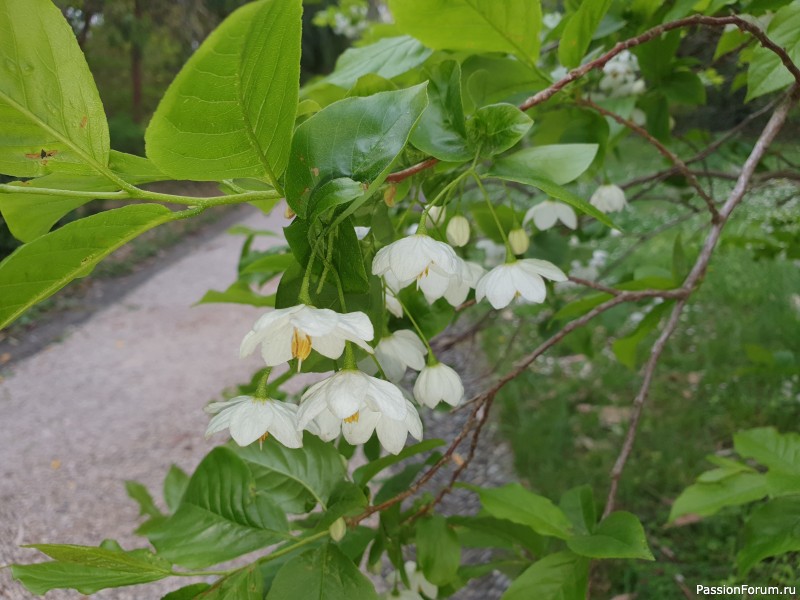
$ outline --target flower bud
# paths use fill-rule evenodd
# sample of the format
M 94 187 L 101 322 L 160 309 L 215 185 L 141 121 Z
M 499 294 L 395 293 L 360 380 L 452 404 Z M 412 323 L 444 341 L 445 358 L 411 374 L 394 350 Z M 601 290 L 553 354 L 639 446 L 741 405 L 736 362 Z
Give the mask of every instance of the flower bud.
M 443 224 L 445 220 L 446 216 L 446 208 L 442 206 L 431 206 L 428 211 L 426 222 L 426 227 L 431 228 L 435 228 Z
M 329 528 L 329 534 L 333 541 L 337 542 L 341 540 L 345 535 L 347 531 L 347 527 L 344 519 L 340 516 Z
M 391 183 L 384 192 L 383 198 L 386 205 L 391 208 L 395 205 L 395 199 L 397 191 L 397 186 Z
M 455 215 L 449 222 L 446 231 L 446 236 L 449 243 L 455 247 L 463 247 L 469 242 L 470 234 L 470 228 L 469 221 L 461 215 Z
M 530 241 L 528 236 L 524 229 L 520 228 L 517 228 L 510 231 L 508 235 L 508 240 L 512 250 L 515 255 L 521 255 L 526 252 L 530 245 Z

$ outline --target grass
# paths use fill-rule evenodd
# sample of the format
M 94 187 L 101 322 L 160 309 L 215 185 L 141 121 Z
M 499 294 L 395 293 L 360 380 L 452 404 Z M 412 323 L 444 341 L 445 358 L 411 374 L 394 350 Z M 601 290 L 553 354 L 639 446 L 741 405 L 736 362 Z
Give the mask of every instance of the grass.
M 704 284 L 692 300 L 659 365 L 634 450 L 621 483 L 617 508 L 632 511 L 642 519 L 657 560 L 653 563 L 623 561 L 603 564 L 595 573 L 597 598 L 635 592 L 641 598 L 682 598 L 681 576 L 693 594 L 695 584 L 736 583 L 735 560 L 737 542 L 748 509 L 727 509 L 715 517 L 678 527 L 666 527 L 671 501 L 703 471 L 711 467 L 703 457 L 730 449 L 734 431 L 769 424 L 783 431 L 796 429 L 800 412 L 800 272 L 795 261 L 764 249 L 775 236 L 774 220 L 793 221 L 778 231 L 781 235 L 797 225 L 797 199 L 780 205 L 783 189 L 751 202 L 737 215 L 712 262 Z M 539 360 L 527 374 L 508 385 L 499 398 L 502 430 L 513 448 L 516 469 L 532 490 L 556 500 L 568 489 L 586 482 L 592 486 L 600 511 L 608 490 L 610 469 L 621 446 L 632 400 L 641 382 L 639 373 L 620 364 L 611 350 L 611 341 L 632 331 L 631 308 L 620 307 L 600 317 L 590 329 L 572 335 L 558 351 Z M 702 240 L 701 222 L 694 219 L 643 244 L 611 273 L 606 281 L 626 280 L 641 270 L 671 272 L 675 236 L 680 232 L 690 259 Z M 488 359 L 507 364 L 539 343 L 546 333 L 529 326 L 514 334 L 526 320 L 539 319 L 541 308 L 516 307 L 511 322 L 502 320 L 483 335 Z M 651 201 L 633 207 L 618 220 L 628 234 L 621 238 L 606 237 L 589 244 L 609 251 L 609 261 L 624 255 L 629 242 L 676 215 L 674 204 Z M 745 578 L 755 584 L 795 585 L 800 577 L 796 555 L 764 562 Z M 655 336 L 653 332 L 639 348 L 639 366 Z M 633 310 L 646 313 L 647 304 Z

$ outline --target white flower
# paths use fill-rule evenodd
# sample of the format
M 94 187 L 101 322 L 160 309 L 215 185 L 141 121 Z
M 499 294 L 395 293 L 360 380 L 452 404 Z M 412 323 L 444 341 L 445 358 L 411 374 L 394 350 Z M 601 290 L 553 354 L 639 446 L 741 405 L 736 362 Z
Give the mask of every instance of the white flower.
M 515 255 L 522 255 L 527 251 L 530 245 L 530 239 L 524 229 L 520 228 L 515 228 L 508 233 L 508 241 L 511 248 Z
M 260 399 L 245 395 L 237 397 L 225 402 L 215 402 L 208 405 L 206 411 L 215 415 L 211 420 L 206 431 L 206 437 L 226 429 L 230 429 L 230 435 L 239 446 L 246 446 L 271 434 L 282 444 L 289 448 L 298 448 L 302 446 L 302 435 L 297 426 L 297 406 L 269 399 Z
M 436 363 L 435 365 L 427 366 L 420 372 L 413 389 L 415 399 L 421 404 L 434 408 L 441 400 L 453 406 L 457 406 L 461 401 L 464 395 L 464 388 L 458 373 L 450 367 L 442 363 Z
M 574 210 L 569 206 L 560 202 L 546 200 L 527 210 L 523 222 L 523 226 L 532 220 L 538 230 L 543 231 L 553 227 L 557 221 L 561 221 L 564 225 L 573 230 L 577 228 L 577 216 Z
M 397 280 L 400 289 L 417 279 L 420 287 L 424 289 L 423 281 L 430 272 L 448 278 L 458 274 L 459 270 L 458 258 L 453 249 L 448 245 L 423 234 L 415 234 L 396 241 L 380 249 L 373 260 L 372 269 L 373 274 L 383 276 L 389 273 Z
M 416 563 L 412 561 L 407 561 L 404 566 L 410 585 L 410 590 L 421 593 L 430 598 L 435 599 L 438 594 L 438 587 L 427 580 L 422 572 L 418 571 Z
M 606 213 L 622 211 L 627 204 L 624 192 L 619 186 L 611 184 L 612 185 L 600 185 L 590 198 L 590 203 L 602 212 Z
M 368 352 L 373 352 L 368 343 L 374 336 L 373 326 L 365 313 L 359 312 L 340 314 L 328 309 L 320 309 L 302 304 L 293 307 L 271 311 L 259 318 L 243 340 L 240 349 L 240 357 L 246 357 L 261 343 L 262 355 L 267 366 L 275 366 L 295 358 L 301 362 L 307 358 L 313 349 L 328 358 L 335 359 L 342 355 L 346 341 L 353 342 Z
M 476 288 L 476 300 L 481 301 L 485 296 L 495 309 L 501 309 L 509 305 L 515 298 L 520 297 L 530 302 L 539 303 L 544 302 L 546 295 L 546 287 L 543 277 L 555 281 L 564 281 L 568 278 L 559 268 L 547 261 L 535 259 L 521 259 L 514 262 L 496 267 L 481 278 Z
M 426 227 L 433 229 L 443 224 L 446 219 L 446 207 L 436 205 L 429 207 L 426 222 Z
M 400 381 L 408 368 L 418 371 L 424 368 L 427 349 L 418 336 L 412 330 L 399 330 L 381 339 L 375 348 L 375 356 L 380 364 L 386 377 L 391 381 Z
M 469 290 L 476 287 L 477 283 L 484 274 L 485 270 L 482 266 L 474 262 L 461 260 L 461 271 L 458 277 L 451 278 L 447 289 L 444 294 L 444 297 L 451 306 L 458 307 L 465 301 L 469 293 Z
M 349 443 L 358 444 L 366 442 L 376 429 L 382 445 L 389 451 L 396 454 L 402 447 L 409 432 L 417 439 L 421 439 L 422 427 L 416 410 L 404 397 L 400 389 L 391 383 L 370 376 L 356 370 L 342 370 L 328 378 L 311 386 L 303 395 L 298 413 L 298 428 L 310 430 L 326 441 L 334 439 L 341 431 Z
M 455 215 L 449 222 L 446 229 L 446 236 L 449 243 L 455 247 L 463 247 L 469 242 L 470 234 L 470 225 L 468 220 L 462 215 Z

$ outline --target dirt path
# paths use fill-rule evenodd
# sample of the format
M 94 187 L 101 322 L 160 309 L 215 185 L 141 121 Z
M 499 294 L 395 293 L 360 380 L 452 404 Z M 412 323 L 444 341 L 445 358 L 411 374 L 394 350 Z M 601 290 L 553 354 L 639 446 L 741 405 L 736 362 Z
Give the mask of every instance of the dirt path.
M 4 426 L 0 430 L 0 564 L 30 560 L 39 553 L 19 548 L 20 544 L 39 542 L 97 544 L 105 537 L 115 538 L 126 547 L 143 546 L 145 541 L 130 534 L 139 522 L 137 507 L 125 496 L 124 479 L 135 479 L 157 491 L 171 462 L 191 471 L 213 443 L 202 439 L 207 420 L 201 408 L 210 399 L 218 397 L 221 388 L 245 381 L 259 366 L 259 357 L 241 361 L 238 357 L 239 342 L 261 310 L 239 305 L 193 305 L 209 288 L 224 289 L 233 279 L 242 237 L 221 233 L 208 239 L 188 241 L 196 247 L 152 276 L 45 348 L 5 369 L 0 384 L 0 405 Z M 170 582 L 97 594 L 97 598 L 148 600 L 185 582 Z M 249 227 L 281 231 L 283 210 L 277 209 L 269 219 L 255 211 L 241 214 Z M 4 569 L 0 571 L 0 599 L 13 600 L 32 597 Z M 52 600 L 85 597 L 78 593 L 54 591 L 45 597 Z M 263 246 L 280 243 L 278 238 L 264 238 Z

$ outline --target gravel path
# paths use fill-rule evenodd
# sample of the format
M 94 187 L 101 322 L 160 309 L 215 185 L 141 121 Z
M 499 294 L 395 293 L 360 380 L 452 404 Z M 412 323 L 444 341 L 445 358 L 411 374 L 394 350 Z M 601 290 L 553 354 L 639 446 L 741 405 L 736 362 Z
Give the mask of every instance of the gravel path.
M 200 408 L 223 388 L 247 380 L 259 366 L 259 357 L 238 359 L 239 342 L 261 310 L 241 305 L 203 305 L 189 308 L 208 288 L 223 289 L 233 278 L 242 238 L 221 233 L 209 238 L 184 242 L 178 252 L 185 255 L 143 279 L 139 285 L 38 352 L 5 368 L 0 379 L 0 406 L 6 426 L 0 432 L 0 565 L 39 558 L 39 553 L 18 547 L 22 544 L 40 542 L 96 544 L 105 537 L 115 538 L 125 547 L 143 546 L 143 540 L 131 534 L 140 521 L 137 508 L 125 495 L 124 479 L 138 480 L 157 493 L 171 462 L 190 472 L 218 439 L 206 441 L 202 435 L 208 420 Z M 466 474 L 474 483 L 501 485 L 510 474 L 508 449 L 492 440 L 490 428 L 481 444 L 481 452 Z M 169 581 L 102 592 L 92 598 L 123 600 L 148 600 L 188 582 Z M 439 413 L 429 420 L 426 437 L 453 438 L 467 414 L 463 411 L 455 416 Z M 498 599 L 505 582 L 501 577 L 489 576 L 455 598 L 470 600 Z M 254 228 L 281 231 L 283 211 L 277 208 L 269 218 L 254 212 L 242 213 L 243 224 Z M 447 512 L 464 514 L 478 511 L 473 495 L 456 491 L 443 505 Z M 0 572 L 0 600 L 32 598 L 3 568 Z M 474 372 L 466 351 L 453 350 L 446 359 L 463 373 Z M 44 597 L 50 600 L 67 600 L 86 597 L 76 592 L 52 591 Z M 261 247 L 279 243 L 280 238 L 262 238 Z M 478 383 L 465 376 L 469 395 Z M 486 560 L 486 556 L 468 555 L 469 562 Z

